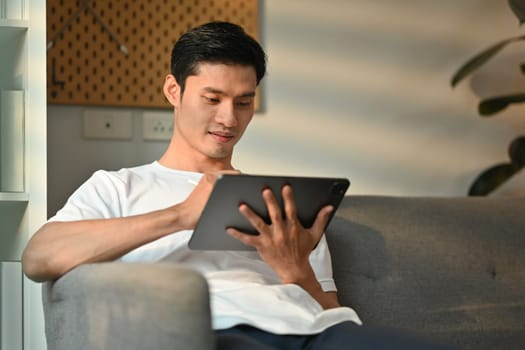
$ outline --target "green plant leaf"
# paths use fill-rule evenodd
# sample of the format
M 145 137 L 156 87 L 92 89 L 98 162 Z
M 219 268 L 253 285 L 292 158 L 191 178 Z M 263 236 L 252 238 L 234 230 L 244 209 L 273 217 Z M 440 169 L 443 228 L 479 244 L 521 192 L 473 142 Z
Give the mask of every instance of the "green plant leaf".
M 517 136 L 510 144 L 508 150 L 509 156 L 513 165 L 519 169 L 525 167 L 525 136 Z
M 479 53 L 473 57 L 462 66 L 458 70 L 453 76 L 451 80 L 451 86 L 454 87 L 462 80 L 477 69 L 507 45 L 511 43 L 516 41 L 525 40 L 525 35 L 507 39 L 499 42 L 488 48 Z
M 520 24 L 520 25 L 524 23 L 525 23 L 525 1 L 523 0 L 508 0 L 508 2 L 509 6 L 518 19 Z
M 502 96 L 498 96 L 486 99 L 481 101 L 478 106 L 478 111 L 480 115 L 485 116 L 490 116 L 499 112 L 503 110 L 508 107 L 508 105 L 516 103 L 520 103 L 525 102 L 525 93 L 515 94 Z

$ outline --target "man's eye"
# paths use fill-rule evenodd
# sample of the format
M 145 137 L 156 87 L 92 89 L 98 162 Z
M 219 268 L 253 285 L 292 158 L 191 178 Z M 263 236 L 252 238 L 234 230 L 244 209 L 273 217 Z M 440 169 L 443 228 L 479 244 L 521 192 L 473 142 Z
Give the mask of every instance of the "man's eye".
M 239 107 L 248 107 L 252 105 L 252 101 L 241 101 L 237 102 L 237 104 Z
M 209 97 L 204 97 L 207 102 L 211 104 L 215 104 L 220 102 L 221 101 L 217 98 Z

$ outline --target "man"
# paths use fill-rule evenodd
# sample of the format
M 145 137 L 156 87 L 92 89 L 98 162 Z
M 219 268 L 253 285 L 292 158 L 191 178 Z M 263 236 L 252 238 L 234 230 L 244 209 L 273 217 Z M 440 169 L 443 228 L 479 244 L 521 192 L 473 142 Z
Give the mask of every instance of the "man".
M 302 227 L 296 216 L 292 189 L 288 186 L 283 187 L 284 216 L 271 190 L 261 191 L 272 221 L 269 226 L 246 205 L 240 205 L 239 209 L 259 232 L 258 236 L 247 235 L 232 229 L 228 233 L 257 250 L 253 252 L 203 252 L 189 250 L 187 243 L 212 189 L 217 173 L 237 173 L 232 163 L 232 152 L 253 117 L 256 88 L 265 74 L 266 56 L 260 45 L 236 25 L 215 21 L 190 30 L 178 40 L 172 51 L 171 72 L 165 79 L 163 92 L 174 109 L 174 130 L 170 144 L 161 159 L 146 165 L 114 172 L 98 171 L 76 191 L 61 210 L 33 236 L 23 254 L 23 268 L 27 276 L 36 281 L 54 280 L 80 264 L 120 259 L 124 261 L 157 261 L 169 254 L 175 260 L 198 270 L 207 278 L 210 287 L 213 327 L 217 331 L 219 348 L 250 347 L 250 349 L 289 348 L 336 348 L 348 345 L 348 338 L 361 322 L 353 310 L 339 305 L 332 276 L 330 257 L 323 230 L 332 208 L 324 207 L 311 228 Z

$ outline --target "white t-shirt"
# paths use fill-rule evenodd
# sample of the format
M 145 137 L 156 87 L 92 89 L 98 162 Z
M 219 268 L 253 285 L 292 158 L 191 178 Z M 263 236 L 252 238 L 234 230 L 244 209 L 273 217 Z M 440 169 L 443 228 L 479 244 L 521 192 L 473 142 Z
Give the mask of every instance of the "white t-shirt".
M 346 307 L 324 310 L 312 296 L 296 284 L 281 284 L 277 275 L 259 256 L 256 251 L 196 251 L 188 249 L 188 241 L 193 231 L 180 231 L 146 244 L 122 256 L 120 260 L 126 262 L 155 262 L 164 258 L 194 268 L 204 275 L 209 285 L 213 329 L 223 329 L 242 324 L 247 324 L 277 334 L 314 334 L 340 322 L 349 320 L 361 324 L 359 317 L 351 308 Z M 114 172 L 98 171 L 74 192 L 65 205 L 50 221 L 73 221 L 77 220 L 121 217 L 142 214 L 168 207 L 183 201 L 191 192 L 203 174 L 174 170 L 163 166 L 156 162 L 145 165 L 121 170 Z M 316 248 L 311 254 L 309 259 L 315 274 L 324 291 L 337 291 L 332 276 L 331 258 L 324 235 Z

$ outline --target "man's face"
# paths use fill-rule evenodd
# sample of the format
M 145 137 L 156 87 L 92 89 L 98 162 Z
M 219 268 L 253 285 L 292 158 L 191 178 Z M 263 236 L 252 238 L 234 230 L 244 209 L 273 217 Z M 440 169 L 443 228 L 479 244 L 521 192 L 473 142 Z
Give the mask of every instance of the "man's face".
M 198 68 L 197 75 L 189 76 L 186 80 L 185 88 L 182 97 L 178 94 L 175 102 L 171 101 L 175 107 L 175 120 L 174 137 L 179 150 L 187 152 L 186 156 L 194 157 L 194 159 L 215 160 L 230 162 L 234 146 L 240 139 L 253 116 L 254 110 L 254 100 L 256 85 L 256 74 L 254 68 L 250 66 L 207 63 L 201 63 Z

